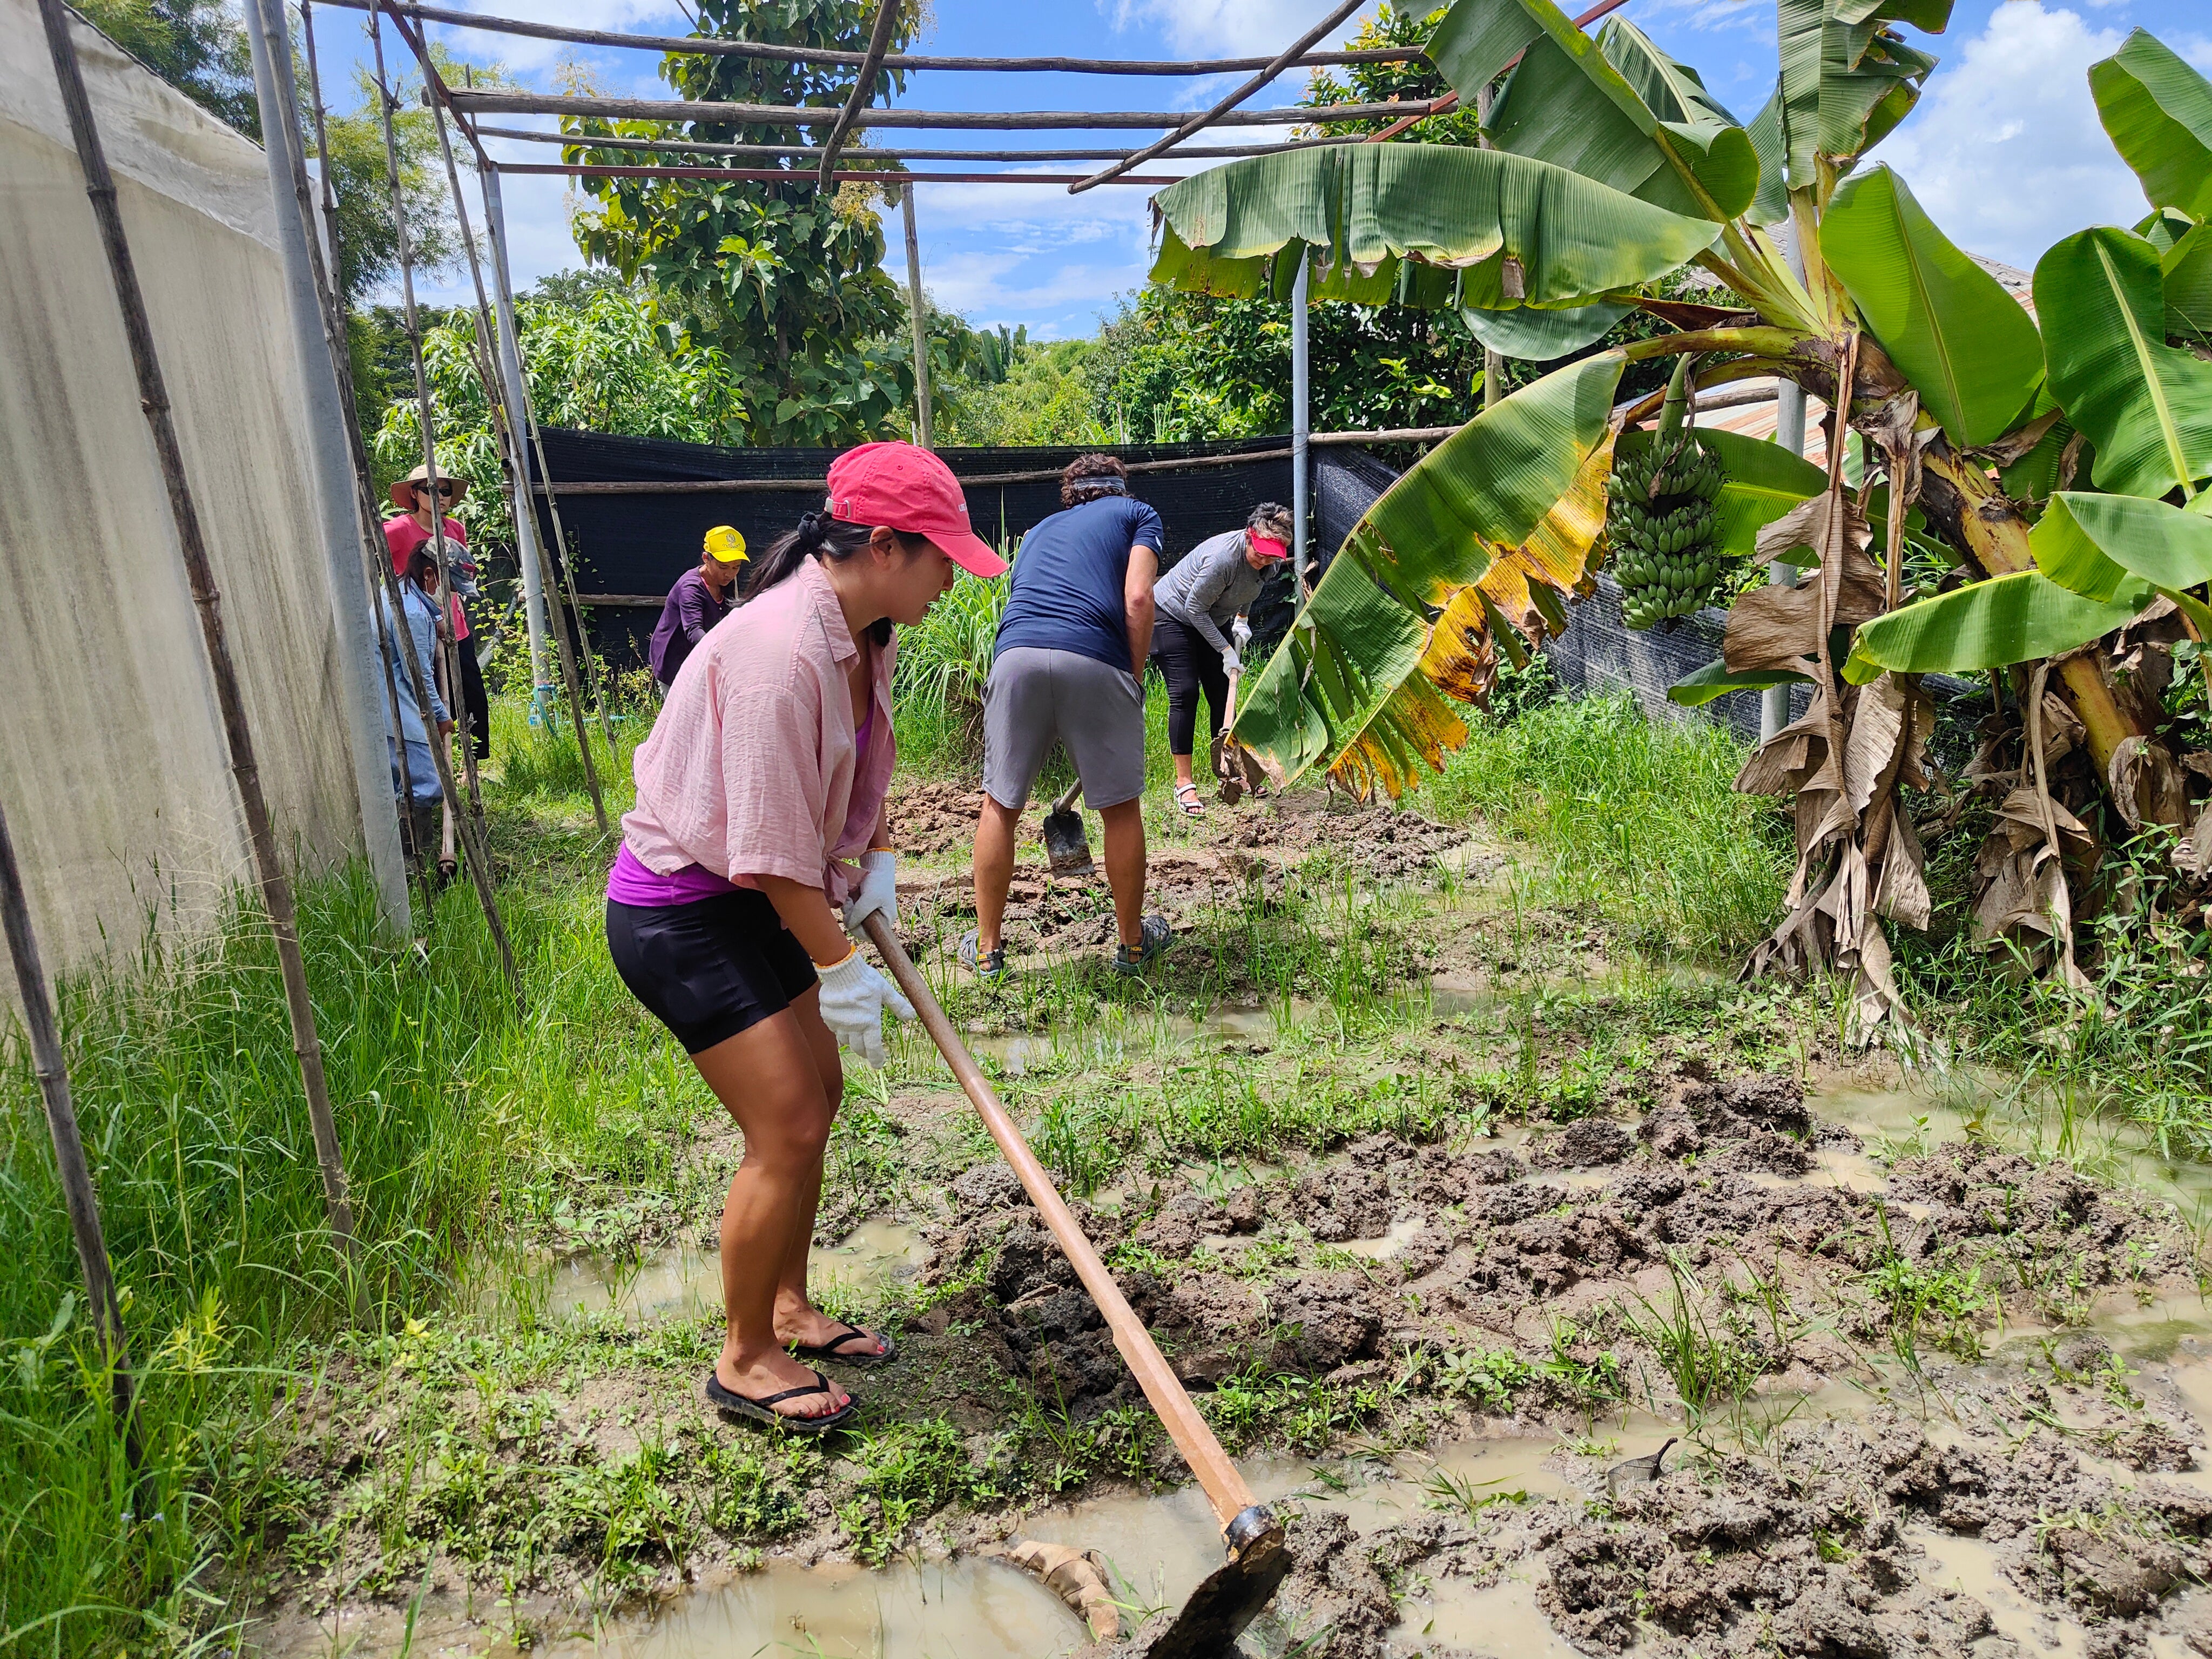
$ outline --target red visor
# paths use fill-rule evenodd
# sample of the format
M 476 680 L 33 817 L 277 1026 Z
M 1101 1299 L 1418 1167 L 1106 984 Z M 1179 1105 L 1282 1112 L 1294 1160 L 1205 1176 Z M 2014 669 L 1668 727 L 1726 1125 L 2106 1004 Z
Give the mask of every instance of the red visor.
M 860 446 L 838 456 L 829 470 L 829 507 L 833 519 L 926 536 L 960 568 L 976 576 L 994 578 L 1009 568 L 988 544 L 972 532 L 962 487 L 949 468 L 935 454 L 907 442 L 884 441 Z
M 1247 539 L 1250 549 L 1262 558 L 1267 560 L 1280 560 L 1288 556 L 1288 549 L 1283 541 L 1248 532 Z

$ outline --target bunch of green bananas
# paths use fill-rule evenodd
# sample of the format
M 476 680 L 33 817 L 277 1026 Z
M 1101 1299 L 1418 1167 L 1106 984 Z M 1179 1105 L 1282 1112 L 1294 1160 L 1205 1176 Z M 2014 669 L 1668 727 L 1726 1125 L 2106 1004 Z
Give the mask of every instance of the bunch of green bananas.
M 1659 431 L 1651 445 L 1639 452 L 1618 453 L 1606 486 L 1610 501 L 1606 530 L 1613 553 L 1613 571 L 1623 591 L 1624 620 L 1631 629 L 1648 629 L 1662 620 L 1693 612 L 1712 600 L 1730 562 L 1714 541 L 1716 518 L 1713 505 L 1727 479 L 1717 457 L 1707 451 L 1686 421 L 1686 376 L 1678 374 L 1681 387 L 1670 386 Z

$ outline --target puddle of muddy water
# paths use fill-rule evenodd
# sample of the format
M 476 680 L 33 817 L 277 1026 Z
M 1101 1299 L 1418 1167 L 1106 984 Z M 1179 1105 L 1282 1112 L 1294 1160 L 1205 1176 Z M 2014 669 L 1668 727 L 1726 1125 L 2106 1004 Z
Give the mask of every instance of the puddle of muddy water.
M 543 1275 L 545 1311 L 556 1315 L 592 1314 L 615 1309 L 643 1323 L 715 1314 L 723 1305 L 719 1252 L 690 1244 L 671 1244 L 634 1258 L 583 1252 L 538 1261 L 523 1268 L 524 1276 Z M 834 1286 L 848 1295 L 865 1296 L 917 1271 L 927 1259 L 927 1249 L 915 1228 L 878 1218 L 864 1223 L 835 1247 L 816 1247 L 810 1254 L 809 1280 L 817 1295 Z
M 792 1654 L 829 1659 L 1038 1659 L 1065 1653 L 1086 1639 L 1072 1612 L 1038 1580 L 1003 1563 L 972 1557 L 873 1570 L 855 1566 L 805 1568 L 782 1563 L 676 1601 L 653 1618 L 611 1622 L 597 1643 L 556 1644 L 538 1650 L 558 1659 L 583 1659 L 586 1655 L 615 1656 L 618 1659 L 751 1659 L 752 1656 Z
M 2071 1620 L 2061 1624 L 2024 1595 L 2005 1576 L 1998 1562 L 1996 1547 L 1980 1539 L 1929 1528 L 1912 1528 L 1905 1535 L 1926 1553 L 1929 1566 L 1923 1578 L 1934 1585 L 1958 1588 L 1988 1607 L 1996 1633 L 2010 1639 L 2023 1659 L 2050 1654 L 2062 1659 L 2079 1659 L 2086 1651 L 2086 1632 Z

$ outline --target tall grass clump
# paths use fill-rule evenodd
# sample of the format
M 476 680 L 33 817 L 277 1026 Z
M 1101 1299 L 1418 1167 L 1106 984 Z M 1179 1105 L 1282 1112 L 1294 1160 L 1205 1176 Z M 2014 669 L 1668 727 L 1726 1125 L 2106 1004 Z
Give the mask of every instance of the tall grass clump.
M 1447 820 L 1480 814 L 1497 833 L 1530 843 L 1545 857 L 1546 896 L 1553 902 L 1590 907 L 1656 939 L 1698 957 L 1723 959 L 1748 947 L 1777 921 L 1794 860 L 1788 818 L 1774 804 L 1732 789 L 1744 752 L 1728 731 L 1705 720 L 1650 722 L 1628 695 L 1545 702 L 1508 721 L 1484 720 L 1429 790 L 1433 809 Z
M 186 1646 L 222 1624 L 225 1588 L 210 1571 L 283 1530 L 289 1511 L 287 1404 L 312 1376 L 328 1338 L 359 1316 L 383 1324 L 438 1300 L 458 1257 L 504 1202 L 514 1208 L 536 1152 L 548 1143 L 586 1146 L 600 1132 L 605 1094 L 636 1079 L 635 1012 L 606 961 L 591 896 L 507 884 L 502 907 L 530 991 L 530 1016 L 517 1017 L 471 892 L 449 887 L 428 923 L 422 952 L 380 939 L 374 888 L 358 870 L 302 884 L 301 932 L 363 1251 L 359 1279 L 349 1283 L 331 1246 L 272 941 L 258 908 L 240 902 L 213 932 L 185 942 L 151 926 L 137 954 L 57 987 L 65 1054 L 143 1391 L 143 1482 L 132 1481 L 107 1418 L 100 1350 L 88 1323 L 33 1074 L 18 1030 L 0 1046 L 0 1652 L 99 1656 Z
M 979 759 L 982 744 L 982 699 L 992 662 L 997 630 L 1010 587 L 1010 577 L 983 580 L 963 574 L 932 607 L 921 623 L 900 629 L 894 686 L 895 714 L 902 753 L 911 763 L 931 766 L 959 766 Z

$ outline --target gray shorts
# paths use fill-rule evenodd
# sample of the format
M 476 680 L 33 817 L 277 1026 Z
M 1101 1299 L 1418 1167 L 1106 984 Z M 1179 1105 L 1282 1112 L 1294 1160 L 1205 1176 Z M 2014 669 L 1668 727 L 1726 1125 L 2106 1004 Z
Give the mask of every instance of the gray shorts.
M 986 687 L 984 788 L 995 802 L 1012 811 L 1023 809 L 1054 738 L 1065 744 L 1075 764 L 1086 805 L 1095 811 L 1116 805 L 1141 795 L 1146 775 L 1144 694 L 1142 684 L 1127 672 L 1079 653 L 1054 649 L 1016 647 L 997 656 Z

